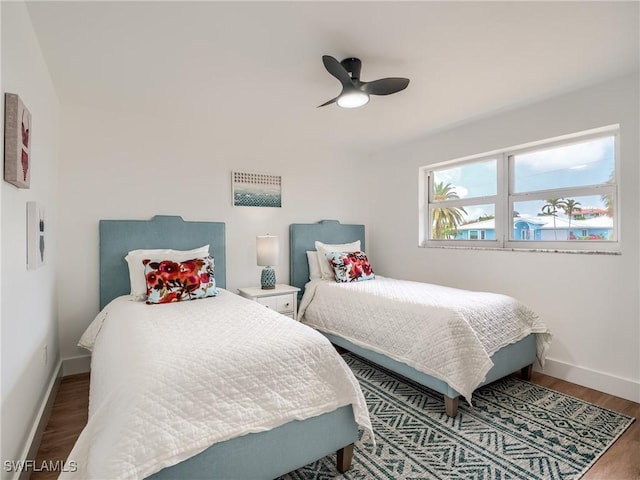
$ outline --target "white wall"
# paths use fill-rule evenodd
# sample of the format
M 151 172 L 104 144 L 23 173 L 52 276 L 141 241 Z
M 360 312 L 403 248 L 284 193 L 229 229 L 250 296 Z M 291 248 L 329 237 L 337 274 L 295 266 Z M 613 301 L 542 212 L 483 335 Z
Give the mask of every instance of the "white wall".
M 639 107 L 638 74 L 572 93 L 434 134 L 376 155 L 371 163 L 372 191 L 381 193 L 370 197 L 369 233 L 371 237 L 370 250 L 377 273 L 389 276 L 426 281 L 464 288 L 510 294 L 536 310 L 555 334 L 545 373 L 636 401 L 640 401 L 639 243 Z M 621 124 L 621 236 L 622 256 L 418 248 L 418 168 L 425 165 L 617 123 Z
M 352 178 L 361 173 L 350 156 L 335 151 L 319 142 L 309 142 L 310 147 L 302 150 L 291 142 L 286 131 L 279 137 L 256 130 L 248 131 L 232 121 L 218 118 L 198 118 L 169 111 L 154 117 L 121 112 L 109 112 L 64 105 L 61 116 L 60 235 L 59 259 L 61 267 L 58 272 L 60 331 L 62 356 L 68 358 L 87 355 L 86 351 L 76 346 L 79 337 L 98 311 L 98 220 L 103 219 L 148 219 L 157 214 L 181 215 L 185 220 L 226 221 L 227 243 L 227 288 L 233 291 L 239 287 L 259 284 L 261 267 L 256 266 L 255 235 L 268 233 L 281 236 L 281 262 L 276 267 L 278 283 L 289 281 L 288 244 L 288 224 L 332 218 L 345 222 L 363 222 L 367 211 L 366 203 L 352 195 L 340 178 Z M 283 208 L 233 207 L 231 201 L 231 170 L 282 175 Z
M 8 92 L 19 94 L 32 116 L 32 165 L 30 189 L 19 189 L 6 182 L 1 181 L 1 238 L 2 288 L 1 292 L 2 374 L 2 451 L 0 457 L 4 460 L 20 460 L 31 429 L 57 364 L 59 355 L 58 342 L 55 272 L 56 265 L 57 217 L 58 101 L 25 5 L 21 2 L 2 2 L 2 93 Z M 44 205 L 46 218 L 47 259 L 44 266 L 31 272 L 26 269 L 26 201 L 38 201 Z M 48 345 L 48 363 L 43 362 L 42 347 Z M 2 478 L 9 477 L 3 468 Z

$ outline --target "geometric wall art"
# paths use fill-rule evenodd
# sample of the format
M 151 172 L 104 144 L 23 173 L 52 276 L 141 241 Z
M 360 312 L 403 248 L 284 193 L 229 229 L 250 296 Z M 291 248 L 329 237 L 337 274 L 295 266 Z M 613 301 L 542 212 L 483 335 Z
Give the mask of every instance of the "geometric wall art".
M 43 206 L 37 202 L 28 200 L 27 205 L 27 269 L 32 270 L 36 269 L 43 265 L 46 259 L 46 247 L 45 228 L 46 224 Z
M 281 191 L 282 181 L 281 176 L 255 173 L 239 172 L 232 172 L 232 184 L 233 206 L 240 206 L 271 207 L 282 207 L 282 196 Z
M 17 94 L 5 93 L 5 121 L 4 144 L 4 179 L 19 188 L 29 189 L 30 185 L 31 163 L 30 146 L 32 142 L 31 133 L 31 115 Z

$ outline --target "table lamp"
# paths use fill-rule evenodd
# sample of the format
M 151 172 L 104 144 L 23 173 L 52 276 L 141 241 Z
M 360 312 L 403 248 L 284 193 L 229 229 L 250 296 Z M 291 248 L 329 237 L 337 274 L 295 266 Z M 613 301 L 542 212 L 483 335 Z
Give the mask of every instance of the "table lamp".
M 272 267 L 279 263 L 279 237 L 268 235 L 257 236 L 256 239 L 257 265 L 266 267 L 262 270 L 261 279 L 261 289 L 274 289 L 276 284 L 276 276 L 275 271 Z

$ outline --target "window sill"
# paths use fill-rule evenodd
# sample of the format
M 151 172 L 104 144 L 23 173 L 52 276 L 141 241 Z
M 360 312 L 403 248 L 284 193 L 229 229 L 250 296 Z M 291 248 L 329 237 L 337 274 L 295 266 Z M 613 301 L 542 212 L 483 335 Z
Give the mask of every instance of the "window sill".
M 535 252 L 550 253 L 573 254 L 602 255 L 621 255 L 622 251 L 596 250 L 585 250 L 565 249 L 543 248 L 527 248 L 505 247 L 478 246 L 464 245 L 426 245 L 417 245 L 421 248 L 434 248 L 438 249 L 471 250 L 499 251 L 522 252 Z

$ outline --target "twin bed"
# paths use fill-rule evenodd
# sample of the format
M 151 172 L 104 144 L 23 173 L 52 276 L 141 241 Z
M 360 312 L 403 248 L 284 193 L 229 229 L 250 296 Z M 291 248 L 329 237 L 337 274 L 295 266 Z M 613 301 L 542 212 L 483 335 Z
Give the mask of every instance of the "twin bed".
M 536 357 L 542 365 L 552 335 L 534 313 L 511 297 L 483 292 L 473 292 L 417 282 L 402 281 L 378 276 L 373 280 L 338 284 L 332 279 L 311 279 L 307 252 L 316 250 L 316 241 L 328 244 L 344 244 L 359 241 L 361 251 L 366 250 L 364 225 L 344 225 L 332 219 L 312 224 L 291 224 L 290 229 L 290 276 L 292 285 L 301 288 L 299 320 L 324 333 L 331 342 L 443 394 L 446 414 L 455 418 L 460 395 L 471 401 L 472 390 L 519 370 L 528 380 Z
M 92 351 L 89 419 L 69 457 L 79 466 L 76 472 L 65 472 L 60 478 L 107 478 L 272 479 L 337 451 L 338 470 L 345 471 L 350 467 L 353 444 L 358 438 L 358 425 L 372 435 L 366 404 L 355 377 L 325 337 L 299 323 L 225 290 L 225 224 L 213 222 L 185 222 L 179 217 L 156 216 L 150 221 L 100 221 L 100 312 L 81 339 L 81 344 Z M 128 268 L 124 258 L 131 250 L 162 248 L 185 250 L 208 244 L 214 261 L 218 296 L 177 303 L 151 305 L 129 299 L 130 286 Z
M 300 317 L 312 329 L 225 290 L 225 224 L 213 222 L 185 222 L 179 217 L 156 216 L 150 221 L 100 221 L 100 312 L 79 342 L 93 352 L 89 420 L 69 457 L 77 463 L 79 471 L 62 474 L 61 478 L 142 478 L 273 479 L 337 451 L 337 469 L 347 471 L 359 429 L 373 437 L 365 401 L 356 379 L 331 344 L 344 348 L 443 394 L 445 414 L 455 417 L 460 394 L 470 400 L 474 388 L 519 370 L 527 377 L 536 358 L 542 362 L 551 336 L 534 314 L 511 298 L 378 277 L 373 280 L 340 284 L 332 280 L 310 280 L 308 251 L 315 251 L 315 241 L 333 244 L 360 241 L 360 250 L 365 250 L 364 225 L 342 225 L 335 221 L 290 225 L 290 284 L 301 288 Z M 162 248 L 186 250 L 210 244 L 209 253 L 215 261 L 216 297 L 154 306 L 130 299 L 129 269 L 124 259 L 131 250 Z M 484 331 L 481 324 L 497 325 Z

